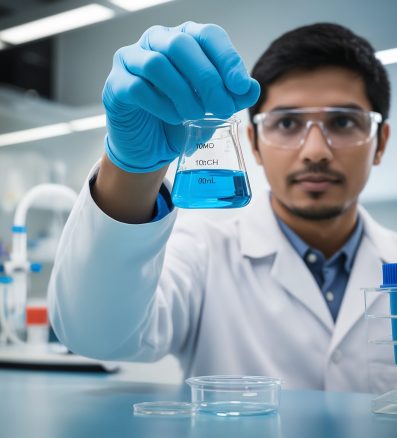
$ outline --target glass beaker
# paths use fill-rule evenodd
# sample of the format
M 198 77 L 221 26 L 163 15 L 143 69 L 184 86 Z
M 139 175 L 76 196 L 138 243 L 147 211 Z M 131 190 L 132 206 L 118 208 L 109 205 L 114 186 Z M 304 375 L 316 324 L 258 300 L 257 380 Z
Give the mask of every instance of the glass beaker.
M 24 312 L 20 314 L 20 308 L 15 299 L 15 278 L 8 276 L 0 276 L 0 336 L 2 344 L 13 343 L 20 343 L 21 341 L 20 337 L 24 335 Z
M 382 414 L 390 414 L 397 415 L 397 287 L 383 288 L 367 288 L 363 289 L 365 296 L 365 316 L 367 324 L 368 342 L 367 348 L 369 389 L 371 393 L 376 393 L 377 397 L 372 400 L 372 412 Z
M 225 120 L 209 115 L 202 119 L 185 122 L 186 134 L 184 148 L 179 159 L 172 194 L 172 200 L 175 205 L 182 208 L 234 208 L 246 206 L 251 201 L 251 191 L 238 137 L 238 119 L 234 117 Z
M 7 319 L 9 311 L 10 288 L 12 290 L 12 278 L 8 276 L 0 276 L 0 346 L 7 344 L 8 335 L 7 332 Z

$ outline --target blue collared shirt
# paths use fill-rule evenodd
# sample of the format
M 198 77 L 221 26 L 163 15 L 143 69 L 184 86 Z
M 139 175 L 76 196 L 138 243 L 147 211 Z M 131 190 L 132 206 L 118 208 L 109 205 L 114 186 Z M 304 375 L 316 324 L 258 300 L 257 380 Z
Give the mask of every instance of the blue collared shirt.
M 359 215 L 353 232 L 348 240 L 343 247 L 327 260 L 322 252 L 309 246 L 290 228 L 277 216 L 278 223 L 282 231 L 291 244 L 303 260 L 315 279 L 320 289 L 334 321 L 336 321 L 354 261 L 363 233 L 363 225 L 361 217 Z
M 160 188 L 160 191 L 157 197 L 154 214 L 152 219 L 151 222 L 154 222 L 160 220 L 168 214 L 169 214 L 172 209 L 172 203 L 170 195 L 163 183 Z

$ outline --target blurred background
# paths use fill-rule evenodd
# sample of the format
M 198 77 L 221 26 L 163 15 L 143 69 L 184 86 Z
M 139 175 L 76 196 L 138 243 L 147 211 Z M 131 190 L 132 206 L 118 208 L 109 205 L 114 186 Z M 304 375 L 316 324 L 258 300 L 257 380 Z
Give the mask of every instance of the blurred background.
M 64 184 L 78 192 L 90 169 L 102 154 L 105 121 L 101 104 L 102 87 L 111 67 L 113 54 L 119 47 L 134 43 L 147 28 L 153 25 L 173 26 L 189 20 L 216 23 L 225 28 L 250 70 L 257 59 L 273 39 L 295 27 L 321 21 L 333 22 L 345 25 L 371 42 L 389 73 L 392 86 L 392 108 L 390 118 L 392 133 L 383 163 L 372 171 L 370 181 L 362 196 L 362 201 L 376 219 L 388 227 L 397 230 L 397 180 L 395 168 L 397 161 L 396 133 L 397 127 L 396 95 L 397 91 L 397 2 L 393 0 L 332 0 L 244 0 L 100 0 L 96 1 L 52 0 L 0 0 L 0 265 L 9 256 L 13 218 L 16 206 L 24 194 L 35 185 L 48 182 Z M 42 272 L 33 276 L 29 289 L 30 296 L 44 298 L 59 236 L 70 208 L 60 200 L 56 205 L 38 201 L 29 211 L 27 219 L 29 259 L 43 264 Z M 181 379 L 180 367 L 173 358 L 167 357 L 158 363 L 149 365 L 131 364 L 123 366 L 129 379 L 173 383 Z M 241 142 L 254 195 L 258 194 L 267 185 L 261 170 L 253 161 L 245 133 L 247 114 L 243 112 L 238 115 L 241 119 Z M 232 215 L 236 212 L 204 212 L 210 215 Z M 171 181 L 175 170 L 175 164 L 167 174 Z

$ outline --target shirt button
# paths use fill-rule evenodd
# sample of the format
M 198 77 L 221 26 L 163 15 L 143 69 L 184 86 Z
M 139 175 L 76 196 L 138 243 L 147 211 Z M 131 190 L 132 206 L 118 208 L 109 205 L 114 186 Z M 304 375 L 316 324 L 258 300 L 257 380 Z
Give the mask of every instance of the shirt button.
M 330 302 L 332 302 L 334 299 L 334 293 L 331 291 L 327 291 L 329 292 L 326 292 L 325 296 L 327 301 Z
M 314 263 L 317 261 L 317 255 L 313 253 L 309 253 L 306 258 L 306 259 L 308 262 L 313 264 Z
M 341 361 L 342 357 L 342 352 L 340 350 L 336 350 L 333 354 L 331 359 L 333 363 L 337 364 Z

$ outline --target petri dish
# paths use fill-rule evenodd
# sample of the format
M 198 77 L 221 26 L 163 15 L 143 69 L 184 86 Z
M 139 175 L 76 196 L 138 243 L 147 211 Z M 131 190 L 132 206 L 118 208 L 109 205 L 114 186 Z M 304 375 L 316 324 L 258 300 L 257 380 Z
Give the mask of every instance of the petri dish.
M 158 401 L 154 402 L 147 402 L 137 403 L 133 405 L 134 414 L 139 415 L 150 415 L 173 416 L 191 416 L 194 412 L 194 406 L 190 403 L 186 402 L 164 401 Z
M 192 403 L 198 413 L 202 413 L 213 414 L 219 416 L 234 416 L 265 415 L 277 411 L 279 406 L 281 383 L 280 379 L 264 376 L 219 375 L 221 376 L 206 376 L 187 378 L 186 383 L 191 387 Z

